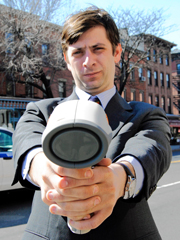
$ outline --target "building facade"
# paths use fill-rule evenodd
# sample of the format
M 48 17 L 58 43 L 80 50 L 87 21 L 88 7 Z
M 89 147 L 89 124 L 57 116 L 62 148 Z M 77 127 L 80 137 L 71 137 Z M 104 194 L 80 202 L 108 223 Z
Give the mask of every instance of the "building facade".
M 162 39 L 161 40 L 163 43 L 163 50 L 162 52 L 162 47 L 158 48 L 159 47 L 155 47 L 150 50 L 149 59 L 151 62 L 148 67 L 146 71 L 146 102 L 147 102 L 156 106 L 158 106 L 164 109 L 164 111 L 168 114 L 172 114 L 173 112 L 173 99 L 172 88 L 171 61 L 171 48 L 175 45 Z
M 154 105 L 163 108 L 167 114 L 172 114 L 173 112 L 172 76 L 171 71 L 172 71 L 171 60 L 171 48 L 175 46 L 173 43 L 165 41 L 164 39 L 156 38 L 158 42 L 154 44 L 153 48 L 149 49 L 147 59 L 139 62 L 138 66 L 132 70 L 129 76 L 125 87 L 122 96 L 128 101 L 143 101 Z M 131 69 L 131 60 L 133 64 L 134 59 L 130 60 L 130 67 Z M 161 44 L 158 43 L 161 42 Z M 143 47 L 146 48 L 146 46 Z
M 180 50 L 178 49 L 174 49 L 171 54 L 172 62 L 172 79 L 173 89 L 172 87 L 173 95 L 173 113 L 177 115 L 178 114 L 180 114 Z
M 0 32 L 1 42 L 3 42 L 3 37 L 7 46 L 0 58 L 0 66 L 3 66 L 4 59 L 14 59 L 14 48 L 10 48 L 10 46 L 14 46 L 13 41 L 21 41 L 21 44 L 24 44 L 22 54 L 24 53 L 29 62 L 40 59 L 43 75 L 36 74 L 36 63 L 31 70 L 31 64 L 28 63 L 30 78 L 33 75 L 34 82 L 28 83 L 29 78 L 25 78 L 22 73 L 12 74 L 7 73 L 4 69 L 0 67 L 0 109 L 1 115 L 0 126 L 5 125 L 15 127 L 17 122 L 17 121 L 24 111 L 26 106 L 29 101 L 35 101 L 47 97 L 45 93 L 41 90 L 46 87 L 46 89 L 50 89 L 53 97 L 67 97 L 72 93 L 74 86 L 74 81 L 72 76 L 62 59 L 62 53 L 59 44 L 60 35 L 59 34 L 60 28 L 62 27 L 46 23 L 44 28 L 42 28 L 44 23 L 35 26 L 41 30 L 40 39 L 35 41 L 33 46 L 34 35 L 21 29 L 21 33 L 24 37 L 24 39 L 20 39 L 16 36 L 12 34 L 8 35 L 8 32 Z M 149 51 L 146 61 L 142 60 L 138 61 L 137 56 L 132 57 L 129 62 L 130 73 L 122 94 L 126 101 L 143 101 L 163 108 L 167 114 L 173 114 L 173 106 L 180 106 L 180 101 L 176 96 L 176 102 L 171 89 L 179 89 L 180 85 L 180 81 L 174 82 L 174 71 L 171 75 L 172 68 L 176 67 L 179 74 L 180 68 L 180 62 L 171 61 L 171 48 L 175 46 L 174 44 L 154 36 L 156 40 L 154 45 Z M 138 51 L 142 52 L 147 50 L 146 44 L 142 42 L 139 47 Z M 134 62 L 138 62 L 138 66 L 133 67 Z M 120 86 L 116 84 L 118 91 Z M 22 58 L 18 58 L 17 62 Z M 57 67 L 59 63 L 61 67 Z M 177 110 L 174 114 L 178 114 Z M 55 58 L 55 53 L 57 57 Z M 179 94 L 178 92 L 175 96 Z

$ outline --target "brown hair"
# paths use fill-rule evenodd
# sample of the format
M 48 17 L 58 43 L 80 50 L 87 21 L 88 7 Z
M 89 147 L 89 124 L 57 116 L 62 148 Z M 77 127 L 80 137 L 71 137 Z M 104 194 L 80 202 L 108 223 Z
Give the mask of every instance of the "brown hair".
M 97 8 L 98 7 L 92 7 L 87 9 L 70 16 L 66 21 L 63 28 L 61 39 L 62 49 L 64 53 L 67 51 L 69 45 L 70 45 L 78 41 L 79 37 L 86 31 L 93 27 L 97 26 L 98 25 L 103 26 L 106 30 L 108 40 L 110 41 L 112 45 L 113 53 L 114 54 L 115 49 L 119 42 L 120 42 L 118 29 L 114 21 L 110 15 L 105 10 Z

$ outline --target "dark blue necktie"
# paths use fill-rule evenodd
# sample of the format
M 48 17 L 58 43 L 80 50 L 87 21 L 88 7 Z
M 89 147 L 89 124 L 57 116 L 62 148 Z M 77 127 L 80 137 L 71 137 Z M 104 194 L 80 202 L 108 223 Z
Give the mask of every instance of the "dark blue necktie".
M 98 103 L 102 108 L 102 106 L 101 102 L 97 96 L 91 96 L 89 99 L 89 101 L 92 101 Z M 106 113 L 106 117 L 109 124 L 109 121 Z
M 98 97 L 96 96 L 91 96 L 89 99 L 89 101 L 92 101 L 97 103 L 102 106 L 102 105 Z

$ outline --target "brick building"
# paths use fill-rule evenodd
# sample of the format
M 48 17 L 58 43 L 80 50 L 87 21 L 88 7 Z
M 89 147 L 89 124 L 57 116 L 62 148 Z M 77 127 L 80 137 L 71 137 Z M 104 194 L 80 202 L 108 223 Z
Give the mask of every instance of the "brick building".
M 176 49 L 171 52 L 172 64 L 172 85 L 173 103 L 173 115 L 168 116 L 170 125 L 172 129 L 172 132 L 173 142 L 179 144 L 180 140 L 180 50 L 178 49 Z
M 173 95 L 173 113 L 176 114 L 180 114 L 180 50 L 178 49 L 176 49 L 171 52 L 172 64 L 172 79 L 173 89 L 172 87 Z
M 172 104 L 173 106 L 172 84 L 172 78 L 171 73 L 172 69 L 171 64 L 171 48 L 177 45 L 160 38 L 156 38 L 156 41 L 158 41 L 157 47 L 155 46 L 150 52 L 149 58 L 153 59 L 152 60 L 150 66 L 147 70 L 147 72 L 146 79 L 147 77 L 146 86 L 147 90 L 146 101 L 150 103 L 151 104 L 158 106 L 164 109 L 166 113 L 171 114 L 173 113 L 173 109 Z M 159 42 L 161 42 L 160 47 L 158 47 L 159 46 Z
M 167 113 L 172 114 L 173 104 L 171 65 L 171 53 L 170 55 L 171 48 L 176 45 L 174 44 L 154 36 L 157 42 L 149 52 L 147 65 L 144 61 L 140 61 L 138 67 L 133 69 L 130 74 L 122 95 L 127 101 L 141 101 L 148 102 L 151 104 L 162 107 Z M 46 97 L 40 89 L 43 86 L 42 81 L 37 81 L 39 87 L 38 86 L 26 84 L 23 78 L 22 75 L 16 75 L 16 79 L 9 75 L 5 75 L 5 71 L 0 68 L 0 112 L 4 114 L 4 110 L 6 109 L 6 115 L 10 117 L 1 116 L 0 125 L 7 119 L 6 126 L 9 122 L 15 127 L 17 120 L 22 114 L 28 101 L 32 101 L 44 98 Z M 73 90 L 74 85 L 74 81 L 71 74 L 66 67 L 59 69 L 54 67 L 58 64 L 60 59 L 53 59 L 56 50 L 60 51 L 61 50 L 55 47 L 60 43 L 55 41 L 53 43 L 48 41 L 48 36 L 46 36 L 47 42 L 44 40 L 44 29 L 40 38 L 43 37 L 43 41 L 39 41 L 37 49 L 33 51 L 33 46 L 30 41 L 27 41 L 30 32 L 23 32 L 27 35 L 24 40 L 27 49 L 27 46 L 35 56 L 42 59 L 44 74 L 53 94 L 53 97 L 66 97 L 70 95 Z M 53 35 L 54 37 L 61 28 L 60 26 L 49 24 L 51 25 L 46 25 L 45 29 L 49 35 L 52 35 L 48 31 L 52 26 Z M 136 56 L 135 56 L 129 61 L 130 69 L 133 62 L 137 61 Z M 15 38 L 12 38 L 12 34 L 7 36 L 11 37 L 5 40 L 12 42 L 11 40 L 15 41 Z M 142 42 L 140 51 L 143 51 L 146 47 Z M 4 55 L 0 55 L 0 65 L 4 58 Z M 52 58 L 51 65 L 46 64 L 48 63 L 50 55 Z M 5 54 L 12 54 L 9 49 Z M 19 83 L 17 80 L 24 81 L 23 83 Z M 4 33 L 4 38 L 6 38 L 6 33 Z M 163 45 L 163 51 L 161 50 Z M 119 88 L 118 84 L 116 88 Z M 15 100 L 19 102 L 17 104 Z M 12 114 L 14 110 L 15 114 Z M 57 41 L 59 41 L 58 37 Z M 37 42 L 35 42 L 36 46 Z
M 148 54 L 147 61 L 140 62 L 138 68 L 134 68 L 130 75 L 122 95 L 128 101 L 132 101 L 134 100 L 139 101 L 143 101 L 163 108 L 166 113 L 173 114 L 173 98 L 172 91 L 171 60 L 171 48 L 177 45 L 154 36 L 156 39 L 157 45 L 155 41 L 154 47 L 150 49 Z M 161 42 L 161 44 L 158 43 Z

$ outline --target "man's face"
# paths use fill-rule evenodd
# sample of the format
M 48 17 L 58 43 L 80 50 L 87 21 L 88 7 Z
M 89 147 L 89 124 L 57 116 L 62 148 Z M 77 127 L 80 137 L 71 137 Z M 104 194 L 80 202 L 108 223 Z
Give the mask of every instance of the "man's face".
M 96 95 L 113 87 L 114 83 L 115 63 L 118 63 L 120 61 L 121 53 L 122 49 L 120 44 L 117 46 L 113 56 L 112 46 L 110 42 L 107 37 L 105 28 L 102 26 L 97 26 L 88 30 L 84 33 L 80 37 L 77 42 L 69 46 L 65 56 L 65 59 L 67 63 L 68 68 L 71 72 L 74 78 L 76 85 L 81 89 L 93 95 Z

